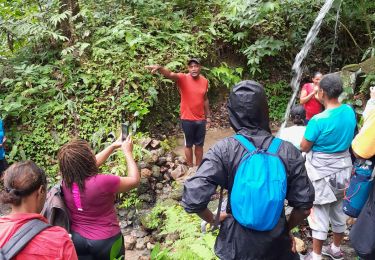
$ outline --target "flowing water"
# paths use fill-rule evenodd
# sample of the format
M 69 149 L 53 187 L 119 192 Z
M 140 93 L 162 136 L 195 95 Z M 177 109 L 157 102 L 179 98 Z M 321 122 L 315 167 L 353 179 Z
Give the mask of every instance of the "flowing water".
M 325 4 L 323 5 L 310 30 L 305 40 L 305 42 L 299 53 L 297 54 L 293 65 L 292 66 L 293 77 L 290 84 L 293 90 L 292 96 L 288 104 L 284 117 L 284 121 L 282 124 L 280 129 L 283 129 L 285 127 L 288 120 L 291 108 L 294 104 L 299 88 L 299 84 L 301 79 L 302 73 L 302 69 L 301 65 L 303 61 L 306 57 L 313 44 L 320 30 L 321 25 L 325 16 L 331 8 L 334 0 L 326 0 Z
M 330 68 L 329 72 L 331 73 L 332 72 L 333 58 L 334 51 L 336 46 L 337 36 L 337 31 L 338 27 L 339 17 L 342 1 L 341 0 L 338 9 L 337 7 L 336 19 L 334 33 L 334 40 L 331 51 L 330 64 Z

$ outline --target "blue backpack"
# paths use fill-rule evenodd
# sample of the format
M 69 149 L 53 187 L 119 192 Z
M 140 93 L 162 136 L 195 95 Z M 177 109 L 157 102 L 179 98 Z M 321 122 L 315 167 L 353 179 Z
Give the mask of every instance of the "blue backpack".
M 279 220 L 284 206 L 284 201 L 286 196 L 287 186 L 287 179 L 284 165 L 277 153 L 282 141 L 281 139 L 273 138 L 272 142 L 267 150 L 256 148 L 248 139 L 241 135 L 237 134 L 233 136 L 248 151 L 243 157 L 237 169 L 230 197 L 230 203 L 233 217 L 243 226 L 254 230 L 263 231 L 271 230 L 275 227 Z
M 353 167 L 353 173 L 351 177 L 349 185 L 345 191 L 345 195 L 343 201 L 343 210 L 345 214 L 352 217 L 357 218 L 369 196 L 369 194 L 373 185 L 372 172 L 374 168 L 371 161 L 362 161 L 357 159 Z

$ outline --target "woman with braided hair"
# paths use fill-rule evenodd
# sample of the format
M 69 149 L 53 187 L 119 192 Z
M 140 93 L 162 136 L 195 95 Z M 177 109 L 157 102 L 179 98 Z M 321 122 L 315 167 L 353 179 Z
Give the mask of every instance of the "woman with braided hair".
M 3 177 L 4 189 L 1 194 L 0 200 L 2 203 L 11 205 L 11 213 L 0 218 L 0 248 L 3 248 L 11 238 L 22 226 L 31 221 L 36 219 L 46 223 L 48 222 L 40 213 L 43 207 L 46 197 L 46 192 L 47 182 L 45 173 L 33 161 L 17 162 L 6 170 Z M 73 244 L 66 230 L 58 226 L 51 226 L 43 230 L 31 239 L 26 245 L 13 259 L 41 260 L 46 259 L 75 260 L 77 257 Z
M 88 143 L 82 140 L 74 140 L 64 145 L 60 150 L 58 154 L 59 167 L 62 175 L 62 188 L 65 202 L 70 214 L 71 222 L 72 239 L 76 249 L 79 259 L 98 259 L 102 260 L 109 259 L 111 251 L 116 250 L 114 246 L 115 242 L 121 240 L 121 246 L 116 253 L 116 258 L 123 256 L 125 252 L 122 234 L 119 226 L 114 205 L 116 194 L 129 191 L 138 186 L 140 179 L 139 171 L 132 155 L 133 145 L 129 136 L 125 141 L 118 140 L 95 156 Z M 114 151 L 121 147 L 126 159 L 128 177 L 123 177 L 107 174 L 99 174 L 99 168 Z

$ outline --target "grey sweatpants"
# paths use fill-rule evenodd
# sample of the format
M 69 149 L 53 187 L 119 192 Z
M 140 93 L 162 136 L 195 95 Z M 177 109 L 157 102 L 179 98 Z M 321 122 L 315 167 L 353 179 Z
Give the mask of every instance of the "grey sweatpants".
M 326 240 L 329 229 L 329 225 L 331 224 L 332 230 L 335 233 L 343 233 L 346 229 L 346 221 L 348 217 L 342 210 L 342 198 L 341 200 L 334 202 L 326 204 L 320 205 L 314 205 L 308 218 L 309 225 L 312 230 L 312 237 L 316 239 L 322 240 Z

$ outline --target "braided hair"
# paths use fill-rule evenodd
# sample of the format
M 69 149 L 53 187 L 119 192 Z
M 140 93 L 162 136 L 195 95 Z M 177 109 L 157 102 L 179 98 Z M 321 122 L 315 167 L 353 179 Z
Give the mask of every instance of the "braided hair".
M 94 154 L 86 141 L 82 140 L 73 140 L 62 147 L 58 153 L 58 157 L 60 172 L 61 172 L 64 183 L 68 188 L 72 189 L 73 183 L 76 183 L 81 191 L 85 190 L 84 189 L 84 185 L 86 178 L 93 176 L 98 174 L 99 170 L 96 164 L 96 159 Z

